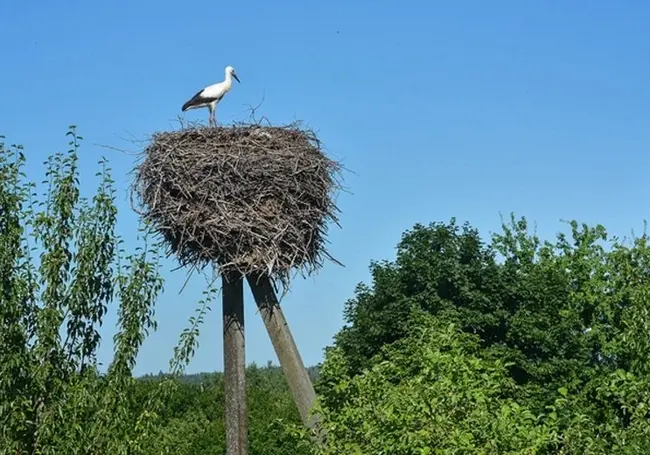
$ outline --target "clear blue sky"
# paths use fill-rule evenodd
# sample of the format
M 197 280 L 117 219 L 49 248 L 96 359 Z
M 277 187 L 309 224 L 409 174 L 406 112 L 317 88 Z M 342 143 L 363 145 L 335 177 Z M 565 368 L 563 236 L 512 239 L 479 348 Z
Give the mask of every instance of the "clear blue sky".
M 650 197 L 650 101 L 648 78 L 650 71 L 650 3 L 641 1 L 490 1 L 354 1 L 308 2 L 121 0 L 107 2 L 31 0 L 1 2 L 0 134 L 26 146 L 32 177 L 40 179 L 45 155 L 66 147 L 65 128 L 74 122 L 85 139 L 82 151 L 82 182 L 86 191 L 93 191 L 97 159 L 103 154 L 111 160 L 119 190 L 120 232 L 131 241 L 136 221 L 125 196 L 134 157 L 92 145 L 101 144 L 138 151 L 129 138 L 145 139 L 151 132 L 174 127 L 182 103 L 204 85 L 222 80 L 225 65 L 233 65 L 242 79 L 220 106 L 216 117 L 223 123 L 247 118 L 246 107 L 266 98 L 259 112 L 278 124 L 298 119 L 317 129 L 329 152 L 356 173 L 345 176 L 352 194 L 341 194 L 342 228 L 331 231 L 331 252 L 348 267 L 329 264 L 317 277 L 298 281 L 282 303 L 306 363 L 316 364 L 342 322 L 342 308 L 358 282 L 367 280 L 370 259 L 391 259 L 402 232 L 417 222 L 445 221 L 454 216 L 471 222 L 486 235 L 499 228 L 499 213 L 514 211 L 536 222 L 545 238 L 562 229 L 561 218 L 604 224 L 613 233 L 625 235 L 642 228 Z M 184 295 L 179 295 L 186 271 L 170 272 L 175 264 L 166 261 L 163 272 L 168 284 L 156 310 L 160 329 L 145 342 L 136 373 L 166 371 L 172 349 L 203 288 L 201 279 L 192 279 Z M 190 372 L 222 370 L 220 306 L 208 316 Z M 276 357 L 248 293 L 247 360 L 263 363 Z M 113 312 L 104 331 L 103 361 L 110 359 Z M 207 120 L 207 112 L 193 110 L 185 118 Z

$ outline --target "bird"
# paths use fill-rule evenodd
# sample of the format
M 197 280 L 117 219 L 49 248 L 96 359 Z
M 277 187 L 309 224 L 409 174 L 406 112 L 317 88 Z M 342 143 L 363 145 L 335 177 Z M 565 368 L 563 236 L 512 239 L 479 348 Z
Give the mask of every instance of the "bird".
M 231 89 L 233 77 L 239 83 L 241 83 L 234 68 L 230 65 L 225 68 L 225 77 L 224 81 L 206 87 L 198 92 L 182 106 L 182 111 L 184 112 L 191 109 L 206 107 L 209 109 L 209 124 L 212 126 L 216 126 L 215 110 L 216 106 Z

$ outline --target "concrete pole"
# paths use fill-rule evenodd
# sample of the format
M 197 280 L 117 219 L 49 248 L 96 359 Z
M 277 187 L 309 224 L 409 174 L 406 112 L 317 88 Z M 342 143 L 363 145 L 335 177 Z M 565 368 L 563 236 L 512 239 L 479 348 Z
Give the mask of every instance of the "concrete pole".
M 247 422 L 247 409 L 245 383 L 245 343 L 243 281 L 242 276 L 237 273 L 224 273 L 222 277 L 223 292 L 222 297 L 224 340 L 224 373 L 225 395 L 225 419 L 227 455 L 248 455 Z
M 273 345 L 286 379 L 295 401 L 304 425 L 308 428 L 318 431 L 318 418 L 310 414 L 311 409 L 315 402 L 316 396 L 313 386 L 279 304 L 275 291 L 269 278 L 264 274 L 252 274 L 246 277 Z

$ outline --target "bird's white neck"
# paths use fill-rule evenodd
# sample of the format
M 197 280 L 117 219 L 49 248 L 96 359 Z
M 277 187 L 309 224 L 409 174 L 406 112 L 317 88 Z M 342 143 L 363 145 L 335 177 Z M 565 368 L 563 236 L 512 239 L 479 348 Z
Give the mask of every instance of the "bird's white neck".
M 232 74 L 228 72 L 225 72 L 225 78 L 224 82 L 227 87 L 230 88 L 232 84 Z

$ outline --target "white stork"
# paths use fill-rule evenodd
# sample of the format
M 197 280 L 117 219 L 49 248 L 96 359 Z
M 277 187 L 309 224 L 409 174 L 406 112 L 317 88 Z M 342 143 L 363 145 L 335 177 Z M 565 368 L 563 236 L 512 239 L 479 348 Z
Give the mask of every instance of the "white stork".
M 233 76 L 239 84 L 240 81 L 233 67 L 228 65 L 225 69 L 225 80 L 219 83 L 211 85 L 199 91 L 181 107 L 184 113 L 186 110 L 205 107 L 208 107 L 210 115 L 209 116 L 209 124 L 212 126 L 216 126 L 215 110 L 217 105 L 225 95 L 227 93 L 231 90 Z

